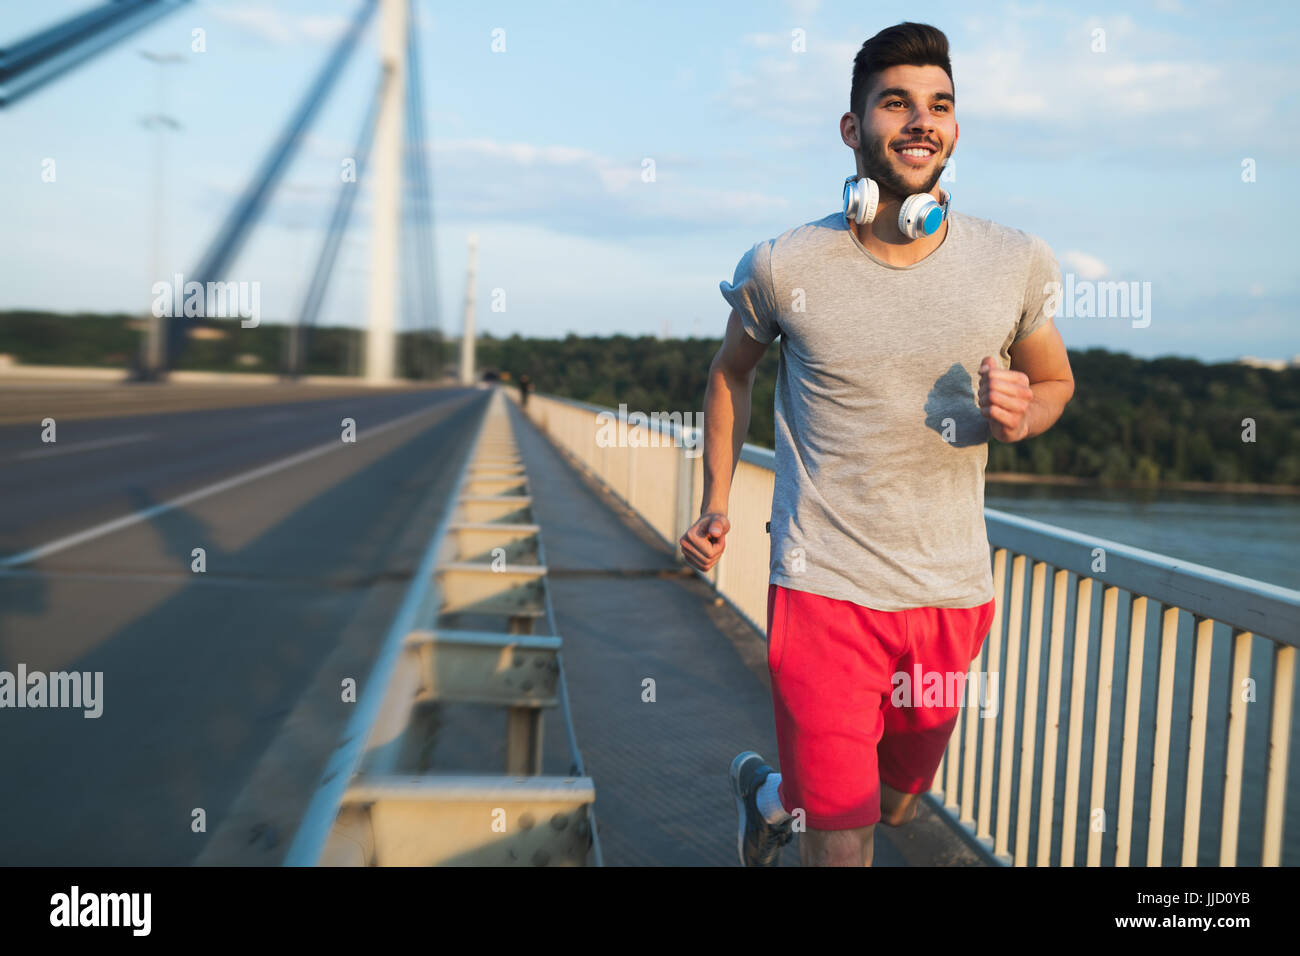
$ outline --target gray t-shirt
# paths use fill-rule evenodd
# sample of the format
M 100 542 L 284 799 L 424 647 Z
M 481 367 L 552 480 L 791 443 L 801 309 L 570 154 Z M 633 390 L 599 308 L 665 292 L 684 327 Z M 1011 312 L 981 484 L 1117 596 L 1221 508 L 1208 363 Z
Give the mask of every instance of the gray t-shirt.
M 1001 367 L 1010 368 L 1009 346 L 1047 321 L 1048 283 L 1061 281 L 1056 260 L 1044 241 L 1025 232 L 953 211 L 942 245 L 920 262 L 906 268 L 888 265 L 865 250 L 840 211 L 757 244 L 741 258 L 732 283 L 721 282 L 722 295 L 740 315 L 747 333 L 762 344 L 782 337 L 775 400 L 775 485 L 771 515 L 770 582 L 886 611 L 923 607 L 975 607 L 994 597 L 983 509 L 989 427 L 978 408 L 979 366 L 984 355 L 998 356 Z

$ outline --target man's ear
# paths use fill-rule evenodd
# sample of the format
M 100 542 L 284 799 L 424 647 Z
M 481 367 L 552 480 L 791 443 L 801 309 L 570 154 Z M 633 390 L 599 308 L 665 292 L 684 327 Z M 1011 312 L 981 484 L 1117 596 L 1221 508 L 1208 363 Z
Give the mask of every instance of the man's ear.
M 851 113 L 845 113 L 841 118 L 841 131 L 842 139 L 846 145 L 853 149 L 858 149 L 861 145 L 860 125 L 858 119 Z M 849 121 L 846 129 L 845 124 L 845 120 Z

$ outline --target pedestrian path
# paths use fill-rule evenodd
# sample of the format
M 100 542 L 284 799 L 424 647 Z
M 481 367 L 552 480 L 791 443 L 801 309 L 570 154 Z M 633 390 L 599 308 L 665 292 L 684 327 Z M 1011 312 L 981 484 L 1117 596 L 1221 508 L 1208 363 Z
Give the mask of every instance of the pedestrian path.
M 510 402 L 514 430 L 529 477 L 534 517 L 546 542 L 548 577 L 558 633 L 563 636 L 565 669 L 572 715 L 586 770 L 596 783 L 596 815 L 605 865 L 737 865 L 735 809 L 728 785 L 729 762 L 740 750 L 755 749 L 775 763 L 776 747 L 764 640 L 701 579 L 677 562 L 671 549 L 620 502 L 586 477 Z M 898 830 L 878 826 L 874 865 L 980 865 L 976 856 L 924 805 L 917 820 Z M 797 841 L 785 848 L 783 865 L 798 865 Z

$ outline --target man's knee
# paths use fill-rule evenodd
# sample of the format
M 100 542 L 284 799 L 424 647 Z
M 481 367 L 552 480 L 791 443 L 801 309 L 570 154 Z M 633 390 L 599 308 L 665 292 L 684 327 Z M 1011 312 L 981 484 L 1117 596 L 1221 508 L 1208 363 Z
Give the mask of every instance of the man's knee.
M 821 830 L 809 829 L 800 835 L 801 863 L 805 866 L 859 866 L 870 865 L 872 857 L 874 830 L 873 826 L 847 830 Z

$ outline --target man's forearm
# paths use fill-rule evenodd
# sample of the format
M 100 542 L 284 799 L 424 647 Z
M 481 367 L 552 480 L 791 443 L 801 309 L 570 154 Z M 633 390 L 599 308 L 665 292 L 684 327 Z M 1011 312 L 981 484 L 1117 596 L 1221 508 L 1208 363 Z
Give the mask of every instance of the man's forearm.
M 718 370 L 711 370 L 706 390 L 704 414 L 703 491 L 701 513 L 727 513 L 731 482 L 749 426 L 753 376 L 737 380 Z
M 1030 438 L 1045 432 L 1059 419 L 1074 390 L 1073 382 L 1051 380 L 1034 383 L 1030 386 L 1034 396 L 1026 410 L 1027 433 L 1022 437 Z

